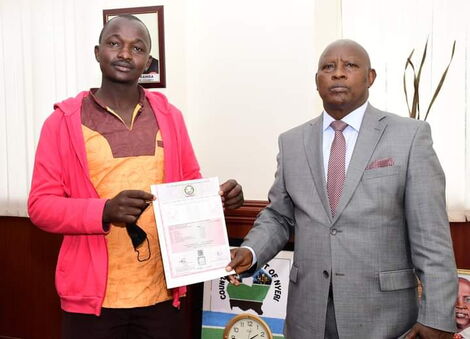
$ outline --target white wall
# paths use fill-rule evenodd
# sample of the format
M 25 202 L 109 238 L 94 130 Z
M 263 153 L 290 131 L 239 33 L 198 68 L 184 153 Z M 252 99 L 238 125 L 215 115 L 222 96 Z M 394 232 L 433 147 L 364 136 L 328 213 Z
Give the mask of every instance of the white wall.
M 59 0 L 0 0 L 0 215 L 26 215 L 26 200 L 29 188 L 33 165 L 35 148 L 43 121 L 52 112 L 54 103 L 75 95 L 80 91 L 100 86 L 101 74 L 93 53 L 102 25 L 102 9 L 144 6 L 154 6 L 156 1 L 144 0 L 136 1 L 100 0 L 65 1 Z M 185 30 L 186 0 L 159 0 L 158 4 L 164 5 L 165 21 L 167 79 L 167 88 L 161 90 L 179 107 L 186 111 L 186 103 Z
M 220 176 L 222 180 L 232 176 L 243 184 L 246 199 L 267 199 L 267 192 L 273 181 L 276 166 L 277 136 L 282 132 L 312 118 L 316 113 L 313 107 L 315 94 L 314 77 L 314 46 L 313 41 L 315 17 L 314 2 L 309 0 L 286 2 L 264 0 L 256 1 L 243 0 L 235 2 L 200 0 L 188 2 L 187 33 L 188 105 L 189 109 L 187 117 L 193 143 L 205 176 Z
M 470 111 L 468 105 L 470 94 L 468 86 L 470 82 L 470 47 L 468 41 L 470 31 L 467 17 L 470 12 L 470 3 L 465 0 L 444 1 L 440 0 L 397 0 L 388 2 L 371 0 L 342 0 L 342 24 L 343 36 L 360 42 L 369 52 L 373 67 L 377 70 L 378 76 L 370 93 L 370 100 L 376 107 L 408 117 L 403 87 L 403 73 L 406 60 L 412 50 L 415 49 L 413 61 L 418 68 L 426 40 L 429 36 L 428 51 L 421 78 L 420 93 L 421 110 L 425 112 L 442 75 L 450 59 L 453 40 L 457 41 L 455 55 L 440 93 L 432 107 L 427 121 L 431 124 L 435 149 L 446 174 L 448 210 L 451 221 L 465 221 L 463 211 L 470 208 L 470 152 L 469 123 Z M 412 92 L 412 82 L 408 81 L 408 92 Z
M 371 91 L 371 102 L 380 108 L 407 115 L 402 90 L 402 72 L 406 58 L 412 48 L 422 48 L 427 35 L 431 33 L 429 58 L 432 62 L 423 74 L 424 100 L 429 100 L 429 92 L 435 85 L 448 60 L 452 40 L 457 39 L 457 52 L 447 80 L 430 116 L 437 151 L 446 172 L 450 207 L 461 210 L 470 206 L 470 138 L 466 137 L 470 131 L 468 82 L 470 78 L 467 15 L 469 4 L 467 0 L 422 0 L 385 2 L 372 0 L 299 0 L 287 2 L 277 0 L 240 0 L 236 2 L 209 0 L 88 0 L 76 1 L 51 0 L 0 0 L 0 215 L 24 215 L 35 147 L 42 123 L 52 110 L 52 103 L 76 94 L 79 90 L 100 86 L 100 72 L 92 52 L 102 25 L 102 9 L 164 5 L 167 78 L 167 88 L 160 90 L 184 113 L 197 155 L 206 176 L 218 176 L 223 180 L 234 176 L 243 185 L 246 199 L 264 199 L 272 182 L 276 165 L 277 136 L 282 132 L 312 118 L 321 112 L 321 102 L 315 90 L 314 78 L 319 54 L 329 42 L 341 37 L 356 39 L 369 50 L 373 65 L 378 71 L 378 78 Z
M 279 1 L 240 1 L 235 3 L 206 0 L 195 1 L 177 0 L 155 2 L 150 0 L 85 0 L 80 2 L 55 0 L 33 1 L 2 0 L 0 5 L 2 48 L 6 48 L 0 55 L 5 56 L 4 69 L 5 89 L 3 122 L 0 126 L 8 140 L 19 139 L 15 143 L 28 145 L 15 153 L 6 151 L 6 142 L 0 144 L 4 149 L 0 169 L 0 186 L 12 199 L 0 204 L 0 214 L 16 215 L 24 213 L 24 203 L 29 187 L 34 151 L 42 123 L 52 110 L 52 103 L 74 95 L 79 91 L 100 85 L 100 72 L 92 52 L 102 25 L 102 9 L 158 5 L 164 5 L 167 89 L 158 89 L 183 111 L 204 174 L 208 176 L 218 175 L 222 180 L 233 177 L 243 184 L 246 199 L 265 199 L 274 176 L 278 134 L 317 115 L 320 108 L 314 88 L 315 59 L 315 42 L 326 40 L 314 35 L 317 22 L 314 8 L 323 1 L 300 0 L 289 4 Z M 326 5 L 330 12 L 338 14 L 339 0 L 335 0 Z M 330 27 L 332 21 L 322 17 L 323 27 Z M 10 111 L 17 112 L 19 120 L 13 123 Z M 15 44 L 17 50 L 14 54 L 7 48 Z M 336 27 L 328 32 L 339 33 Z M 18 49 L 18 34 L 22 43 Z M 23 172 L 17 176 L 19 166 Z

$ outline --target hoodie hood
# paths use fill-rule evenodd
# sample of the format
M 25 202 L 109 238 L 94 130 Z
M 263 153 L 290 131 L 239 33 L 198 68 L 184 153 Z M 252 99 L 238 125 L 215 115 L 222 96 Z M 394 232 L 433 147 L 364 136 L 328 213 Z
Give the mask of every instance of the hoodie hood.
M 81 91 L 76 97 L 72 97 L 64 100 L 60 102 L 54 104 L 54 110 L 58 110 L 62 111 L 65 116 L 67 116 L 75 113 L 80 111 L 81 105 L 83 98 L 89 94 L 89 91 Z

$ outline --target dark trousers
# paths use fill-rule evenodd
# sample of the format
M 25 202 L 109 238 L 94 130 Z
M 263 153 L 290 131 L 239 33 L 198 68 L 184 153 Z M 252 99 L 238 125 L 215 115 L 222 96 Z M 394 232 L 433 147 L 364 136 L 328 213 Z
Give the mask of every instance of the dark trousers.
M 119 309 L 103 308 L 100 316 L 85 314 L 62 312 L 62 339 L 158 339 L 185 338 L 186 333 L 183 313 L 171 305 L 172 301 L 168 301 L 151 306 L 125 309 Z M 186 298 L 181 298 L 183 308 Z
M 325 339 L 339 339 L 335 315 L 334 303 L 333 298 L 332 286 L 330 284 L 330 289 L 328 299 L 327 309 L 326 320 L 325 335 Z

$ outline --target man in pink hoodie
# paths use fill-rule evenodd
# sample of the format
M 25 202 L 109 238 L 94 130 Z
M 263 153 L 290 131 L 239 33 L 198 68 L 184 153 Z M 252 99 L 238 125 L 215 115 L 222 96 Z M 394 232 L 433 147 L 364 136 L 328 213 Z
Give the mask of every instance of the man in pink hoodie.
M 151 184 L 201 178 L 200 172 L 181 113 L 162 94 L 145 90 L 137 84 L 139 77 L 148 67 L 152 59 L 149 53 L 151 46 L 150 34 L 144 24 L 134 16 L 123 15 L 110 20 L 103 28 L 94 53 L 102 72 L 102 87 L 84 92 L 55 105 L 55 111 L 44 123 L 37 150 L 31 191 L 28 204 L 31 221 L 43 230 L 64 235 L 56 270 L 56 284 L 63 311 L 62 338 L 183 338 L 185 332 L 180 313 L 174 306 L 180 307 L 179 297 L 186 292 L 185 288 L 167 289 L 164 277 L 153 210 L 147 207 L 154 198 L 148 191 Z M 221 185 L 221 193 L 225 208 L 239 208 L 244 201 L 241 186 L 233 179 Z

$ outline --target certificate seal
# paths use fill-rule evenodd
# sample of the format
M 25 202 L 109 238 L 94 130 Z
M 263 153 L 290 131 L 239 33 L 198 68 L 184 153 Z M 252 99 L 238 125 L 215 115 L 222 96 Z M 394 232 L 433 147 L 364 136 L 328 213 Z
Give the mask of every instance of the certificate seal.
M 184 187 L 184 192 L 185 196 L 190 197 L 188 196 L 193 196 L 195 191 L 194 187 L 192 185 L 188 185 Z

